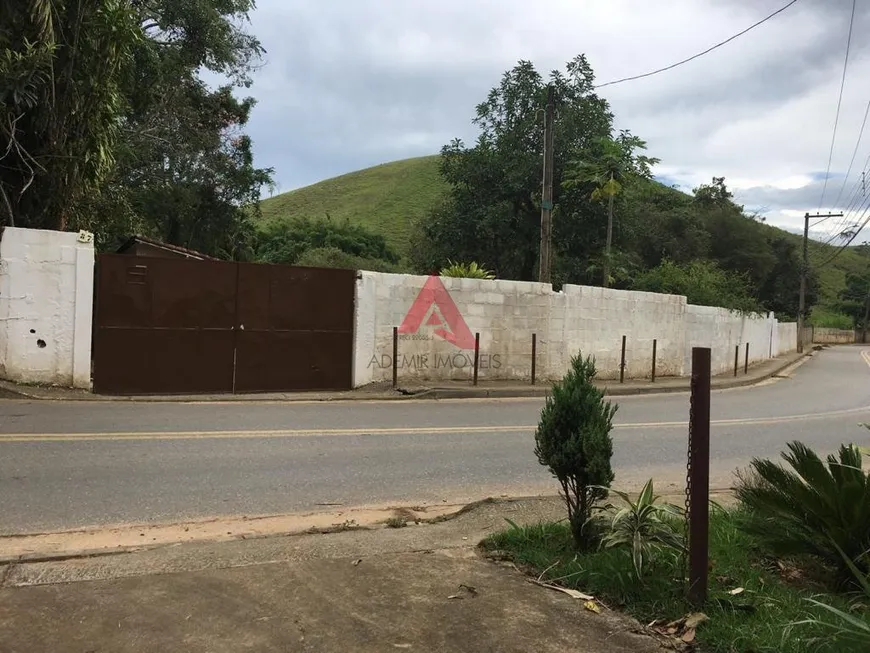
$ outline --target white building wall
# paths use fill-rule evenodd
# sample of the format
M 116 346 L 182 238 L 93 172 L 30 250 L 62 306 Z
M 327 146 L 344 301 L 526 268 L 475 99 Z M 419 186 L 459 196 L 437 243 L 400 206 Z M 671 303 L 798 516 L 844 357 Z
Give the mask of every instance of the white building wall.
M 91 388 L 91 337 L 93 313 L 94 253 L 90 233 L 81 237 L 75 233 L 6 227 L 0 237 L 0 377 L 20 383 L 54 384 L 70 387 Z

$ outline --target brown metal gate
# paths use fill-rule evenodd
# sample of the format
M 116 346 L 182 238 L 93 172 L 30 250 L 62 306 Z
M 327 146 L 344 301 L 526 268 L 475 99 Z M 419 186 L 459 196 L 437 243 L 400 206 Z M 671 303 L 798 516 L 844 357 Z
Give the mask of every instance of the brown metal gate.
M 351 388 L 355 272 L 351 271 L 245 263 L 169 259 L 105 254 L 98 256 L 94 330 L 93 379 L 95 392 L 106 394 L 158 394 L 259 392 Z

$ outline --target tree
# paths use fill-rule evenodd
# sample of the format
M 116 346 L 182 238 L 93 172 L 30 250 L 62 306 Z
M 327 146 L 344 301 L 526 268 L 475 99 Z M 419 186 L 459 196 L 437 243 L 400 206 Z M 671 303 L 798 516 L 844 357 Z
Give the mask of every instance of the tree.
M 0 3 L 0 214 L 6 224 L 26 227 L 64 229 L 77 218 L 82 201 L 100 190 L 101 184 L 113 169 L 125 101 L 123 93 L 124 76 L 140 36 L 133 7 L 124 0 L 21 0 Z
M 546 80 L 529 61 L 522 61 L 503 75 L 501 82 L 477 108 L 474 124 L 482 130 L 473 148 L 456 139 L 441 150 L 441 174 L 450 186 L 448 198 L 417 226 L 417 239 L 412 248 L 415 267 L 421 271 L 439 270 L 449 259 L 486 260 L 500 278 L 535 280 L 538 262 L 543 130 L 541 116 L 547 100 L 548 85 L 553 84 L 559 117 L 554 132 L 554 203 L 559 204 L 562 176 L 567 161 L 583 159 L 599 138 L 611 136 L 611 116 L 606 101 L 594 94 L 592 70 L 584 56 L 579 55 L 567 64 L 566 72 L 554 71 Z M 559 228 L 554 210 L 554 229 L 557 236 Z M 586 200 L 592 211 L 599 211 Z
M 0 128 L 9 144 L 0 167 L 0 202 L 6 223 L 59 229 L 86 228 L 95 232 L 99 248 L 112 247 L 133 230 L 230 259 L 250 256 L 253 231 L 249 216 L 257 214 L 260 188 L 271 181 L 271 171 L 254 167 L 250 140 L 242 131 L 255 101 L 233 97 L 233 89 L 250 85 L 250 75 L 263 51 L 258 41 L 244 30 L 244 22 L 254 5 L 253 0 L 30 0 L 0 6 Z M 198 77 L 204 69 L 227 78 L 226 85 L 213 90 Z
M 607 494 L 603 488 L 609 487 L 614 477 L 611 467 L 612 443 L 610 433 L 617 406 L 603 399 L 604 392 L 593 384 L 596 371 L 592 357 L 583 358 L 580 354 L 572 358 L 570 369 L 561 382 L 554 384 L 551 395 L 547 397 L 535 435 L 536 444 L 535 453 L 540 463 L 548 467 L 561 486 L 563 498 L 567 506 L 572 535 L 578 548 L 588 548 L 594 544 L 597 534 L 589 522 L 595 501 L 605 498 Z
M 110 205 L 96 215 L 126 215 L 122 224 L 88 223 L 96 232 L 99 244 L 113 245 L 133 228 L 159 239 L 225 258 L 244 259 L 252 256 L 254 231 L 250 220 L 259 213 L 260 188 L 271 183 L 271 170 L 254 167 L 251 142 L 243 132 L 255 103 L 252 98 L 236 98 L 233 89 L 248 87 L 263 50 L 258 40 L 243 29 L 249 11 L 255 6 L 251 0 L 133 0 L 142 36 L 126 74 L 124 91 L 128 101 L 123 123 L 119 160 L 108 186 L 113 192 L 104 200 Z M 204 69 L 222 76 L 228 82 L 212 89 L 198 75 Z
M 658 162 L 658 159 L 633 154 L 635 150 L 646 148 L 646 142 L 624 130 L 617 141 L 607 137 L 598 139 L 596 157 L 592 160 L 581 160 L 570 163 L 562 184 L 567 189 L 588 184 L 595 186 L 590 196 L 592 200 L 607 200 L 607 232 L 603 266 L 603 287 L 609 287 L 611 280 L 610 276 L 614 199 L 622 190 L 627 177 L 634 174 L 649 179 L 651 175 L 651 166 Z
M 780 320 L 797 317 L 799 306 L 799 293 L 802 262 L 798 241 L 784 236 L 775 236 L 771 235 L 764 238 L 773 254 L 775 261 L 767 277 L 759 286 L 758 299 L 765 308 L 775 313 Z M 807 273 L 806 294 L 806 306 L 811 307 L 818 302 L 818 273 L 811 268 Z
M 866 342 L 866 334 L 868 327 L 868 317 L 870 317 L 870 270 L 862 273 L 849 273 L 846 277 L 846 285 L 839 295 L 841 302 L 841 310 L 852 319 L 854 329 L 862 329 L 862 342 Z

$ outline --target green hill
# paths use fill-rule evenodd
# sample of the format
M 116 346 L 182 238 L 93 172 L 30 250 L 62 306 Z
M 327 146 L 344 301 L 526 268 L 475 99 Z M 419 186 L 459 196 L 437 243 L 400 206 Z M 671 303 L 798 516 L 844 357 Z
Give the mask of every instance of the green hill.
M 414 221 L 425 215 L 446 192 L 446 187 L 439 174 L 439 157 L 435 155 L 391 162 L 326 180 L 261 201 L 263 221 L 297 217 L 322 218 L 328 214 L 332 219 L 347 220 L 384 236 L 394 249 L 403 254 L 407 251 L 409 231 Z M 817 265 L 834 253 L 835 248 L 810 241 L 810 261 L 818 267 L 820 286 L 820 301 L 812 320 L 821 325 L 848 326 L 843 317 L 835 314 L 838 294 L 844 286 L 847 273 L 867 271 L 868 259 L 852 247 L 843 252 L 831 263 L 821 268 Z M 801 236 L 767 225 L 759 224 L 761 230 L 772 230 L 800 245 Z
M 407 249 L 410 225 L 429 210 L 444 195 L 446 187 L 439 174 L 439 156 L 435 155 L 391 162 L 326 180 L 261 201 L 263 220 L 301 217 L 322 218 L 328 214 L 332 219 L 345 220 L 364 226 L 377 233 L 382 234 L 396 251 L 404 253 Z

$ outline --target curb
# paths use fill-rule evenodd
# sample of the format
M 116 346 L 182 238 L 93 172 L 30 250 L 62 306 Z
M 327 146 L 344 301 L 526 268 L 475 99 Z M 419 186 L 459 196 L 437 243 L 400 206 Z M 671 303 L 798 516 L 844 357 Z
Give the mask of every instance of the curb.
M 510 398 L 545 397 L 549 395 L 550 389 L 549 384 L 525 389 L 508 390 L 477 388 L 435 388 L 413 395 L 409 395 L 408 398 L 451 399 L 493 398 Z M 712 377 L 711 390 L 720 390 L 752 386 L 781 375 L 787 369 L 798 366 L 814 355 L 811 351 L 798 356 L 791 357 L 763 374 L 755 376 L 749 375 L 733 378 Z M 690 391 L 690 385 L 669 386 L 650 384 L 643 386 L 631 386 L 609 385 L 604 387 L 605 396 L 658 395 L 685 392 Z
M 391 393 L 351 394 L 347 396 L 316 396 L 306 397 L 303 392 L 293 397 L 275 398 L 257 398 L 251 395 L 226 395 L 202 397 L 180 396 L 176 397 L 156 396 L 107 396 L 77 393 L 67 397 L 51 397 L 29 393 L 12 383 L 0 379 L 0 400 L 9 399 L 40 401 L 171 403 L 281 403 L 307 402 L 315 403 L 369 401 L 388 401 L 466 399 L 525 398 L 542 398 L 550 395 L 551 383 L 523 388 L 502 389 L 498 388 L 464 387 L 421 388 L 417 390 L 398 388 Z M 764 374 L 755 376 L 751 374 L 734 378 L 712 377 L 711 390 L 718 390 L 751 386 L 777 376 L 790 367 L 800 364 L 814 355 L 813 350 L 795 357 L 791 356 Z M 618 384 L 603 386 L 605 396 L 655 395 L 688 392 L 690 388 L 688 379 L 684 377 L 687 383 L 673 386 L 650 383 L 640 386 L 622 386 Z
M 70 551 L 39 553 L 39 552 L 0 556 L 0 587 L 3 587 L 3 574 L 16 565 L 24 564 L 64 562 L 69 560 L 88 559 L 152 551 L 188 544 L 221 543 L 270 539 L 285 537 L 289 538 L 313 535 L 331 535 L 351 531 L 376 531 L 384 528 L 383 522 L 378 522 L 346 528 L 325 527 L 321 528 L 313 526 L 308 529 L 250 534 L 240 534 L 225 538 L 219 537 L 177 542 L 164 542 L 153 544 L 120 545 L 113 548 L 95 548 Z M 521 496 L 517 497 L 488 497 L 457 506 L 451 512 L 418 520 L 418 524 L 432 526 L 454 520 L 485 505 L 494 504 L 505 505 L 528 499 L 551 498 L 535 496 Z

